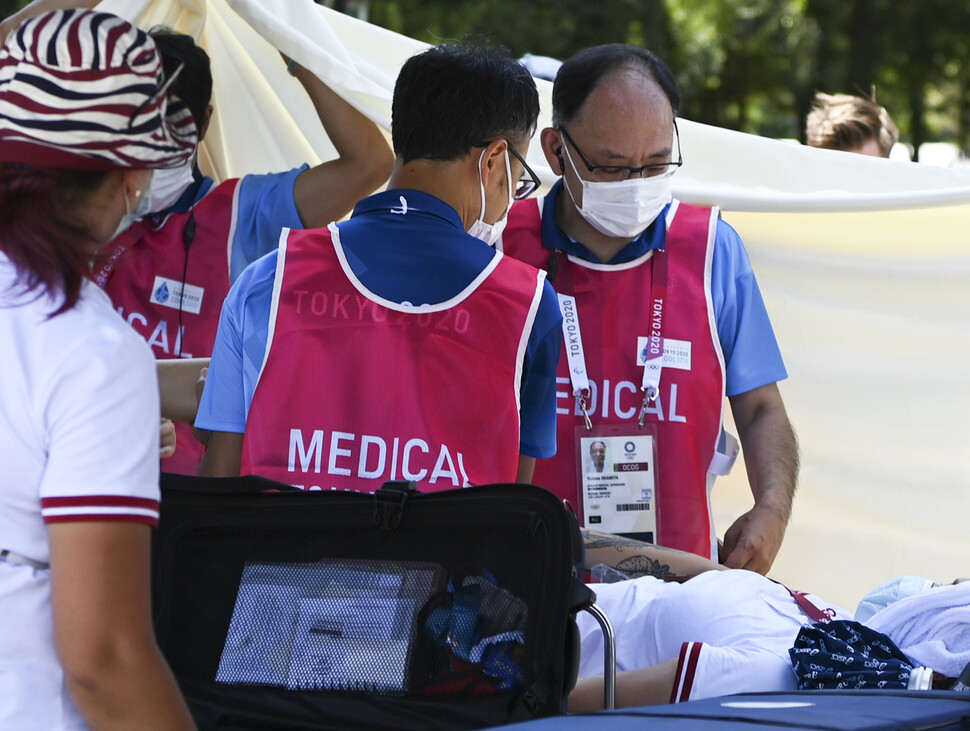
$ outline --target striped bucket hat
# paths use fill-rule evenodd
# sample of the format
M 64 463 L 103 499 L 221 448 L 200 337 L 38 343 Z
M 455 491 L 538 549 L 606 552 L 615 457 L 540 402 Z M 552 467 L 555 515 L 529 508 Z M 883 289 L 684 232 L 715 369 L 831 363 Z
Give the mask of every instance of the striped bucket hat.
M 123 19 L 107 13 L 71 9 L 46 13 L 24 22 L 9 35 L 0 53 L 0 161 L 49 167 L 88 169 L 175 167 L 193 156 L 197 142 L 197 133 L 191 113 L 183 103 L 166 92 L 178 72 L 165 80 L 160 53 L 149 36 Z

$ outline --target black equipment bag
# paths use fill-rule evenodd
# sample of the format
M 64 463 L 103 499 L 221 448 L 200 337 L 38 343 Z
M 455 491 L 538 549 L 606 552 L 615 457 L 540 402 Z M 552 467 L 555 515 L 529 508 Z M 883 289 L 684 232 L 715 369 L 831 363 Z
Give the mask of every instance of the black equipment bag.
M 413 483 L 390 482 L 373 494 L 344 491 L 302 491 L 258 477 L 214 479 L 163 474 L 161 519 L 153 539 L 153 604 L 157 639 L 201 729 L 385 729 L 480 728 L 559 714 L 576 678 L 578 651 L 574 614 L 596 598 L 581 581 L 582 543 L 576 520 L 550 492 L 530 485 L 502 484 L 432 493 L 416 493 Z

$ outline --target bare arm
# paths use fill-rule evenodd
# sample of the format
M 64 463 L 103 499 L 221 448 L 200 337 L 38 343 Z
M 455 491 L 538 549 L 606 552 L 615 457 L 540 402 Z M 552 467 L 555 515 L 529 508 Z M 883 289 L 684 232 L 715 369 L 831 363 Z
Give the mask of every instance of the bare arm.
M 72 699 L 92 729 L 160 729 L 170 730 L 195 728 L 173 677 L 155 641 L 151 621 L 150 592 L 150 528 L 143 524 L 120 522 L 70 522 L 50 525 L 52 599 L 55 645 Z
M 631 577 L 650 576 L 663 579 L 689 577 L 711 570 L 723 570 L 725 567 L 700 556 L 669 548 L 646 543 L 612 534 L 599 532 L 581 528 L 585 547 L 585 566 L 587 570 L 598 564 L 613 567 Z
M 797 441 L 776 384 L 770 384 L 730 398 L 733 415 L 739 431 L 749 481 L 755 502 L 754 507 L 735 521 L 724 534 L 724 563 L 730 568 L 743 568 L 767 574 L 780 548 L 791 513 L 799 465 Z
M 673 658 L 656 665 L 617 673 L 615 687 L 615 708 L 651 705 L 669 704 L 677 674 L 678 658 Z M 579 680 L 568 699 L 568 713 L 589 713 L 604 710 L 604 676 L 589 676 Z
M 240 475 L 243 440 L 244 434 L 237 433 L 213 431 L 209 437 L 199 470 L 199 475 L 209 477 L 236 477 Z
M 319 228 L 346 215 L 360 199 L 372 193 L 389 178 L 394 162 L 394 157 L 384 135 L 377 126 L 338 95 L 306 68 L 296 66 L 295 75 L 305 88 L 339 157 L 303 172 L 297 177 L 294 187 L 294 199 L 303 224 L 308 228 Z
M 519 462 L 516 479 L 517 483 L 531 484 L 533 478 L 536 462 L 536 458 L 520 454 L 519 457 Z
M 209 358 L 192 358 L 190 359 L 181 359 L 161 360 L 156 362 L 161 400 L 161 411 L 164 418 L 191 424 L 195 421 L 199 400 L 197 384 L 202 376 L 202 371 L 209 366 Z

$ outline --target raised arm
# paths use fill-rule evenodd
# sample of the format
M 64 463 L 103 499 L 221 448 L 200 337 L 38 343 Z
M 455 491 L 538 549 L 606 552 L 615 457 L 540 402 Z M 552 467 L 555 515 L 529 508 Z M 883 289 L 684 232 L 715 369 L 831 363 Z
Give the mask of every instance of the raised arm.
M 748 477 L 755 503 L 751 510 L 739 517 L 725 532 L 723 549 L 724 563 L 731 568 L 743 568 L 767 574 L 780 548 L 791 513 L 799 465 L 797 441 L 776 384 L 773 383 L 729 398 L 743 449 Z
M 293 73 L 305 88 L 330 139 L 337 151 L 339 157 L 305 171 L 298 176 L 294 188 L 294 199 L 303 224 L 308 228 L 319 228 L 346 215 L 360 199 L 370 195 L 389 178 L 394 162 L 394 156 L 381 130 L 320 80 L 311 71 L 292 63 Z
M 690 553 L 642 542 L 612 534 L 582 529 L 585 551 L 585 568 L 589 570 L 598 563 L 617 569 L 631 578 L 650 576 L 667 580 L 686 578 L 711 570 L 723 570 L 725 567 L 710 560 Z

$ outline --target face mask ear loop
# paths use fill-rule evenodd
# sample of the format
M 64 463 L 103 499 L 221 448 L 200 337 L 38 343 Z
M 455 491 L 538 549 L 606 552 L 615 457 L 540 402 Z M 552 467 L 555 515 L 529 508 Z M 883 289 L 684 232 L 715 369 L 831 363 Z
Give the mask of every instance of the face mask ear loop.
M 561 164 L 563 168 L 563 185 L 577 210 L 582 208 L 576 201 L 575 197 L 569 188 L 568 183 L 565 178 L 565 166 L 562 162 L 562 150 L 565 150 L 565 154 L 576 177 L 579 181 L 582 190 L 584 187 L 584 181 L 580 175 L 578 170 L 575 165 L 565 143 L 564 139 L 559 154 Z
M 506 176 L 508 204 L 504 215 L 507 215 L 514 201 L 512 183 L 510 156 L 507 149 L 504 154 Z
M 483 150 L 480 156 L 478 163 L 480 183 L 481 199 L 481 206 L 479 218 L 477 219 L 484 222 L 484 217 L 486 210 L 486 196 L 484 182 L 481 175 L 481 166 L 486 150 Z

